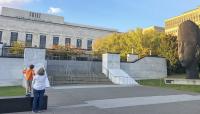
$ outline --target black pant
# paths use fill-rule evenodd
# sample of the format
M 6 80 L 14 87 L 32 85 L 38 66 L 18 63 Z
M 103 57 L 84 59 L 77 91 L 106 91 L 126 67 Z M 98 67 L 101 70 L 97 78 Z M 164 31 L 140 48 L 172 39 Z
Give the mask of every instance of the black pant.
M 32 110 L 35 111 L 41 110 L 43 105 L 43 98 L 45 91 L 46 90 L 37 90 L 33 89 L 33 96 L 34 94 L 33 105 Z

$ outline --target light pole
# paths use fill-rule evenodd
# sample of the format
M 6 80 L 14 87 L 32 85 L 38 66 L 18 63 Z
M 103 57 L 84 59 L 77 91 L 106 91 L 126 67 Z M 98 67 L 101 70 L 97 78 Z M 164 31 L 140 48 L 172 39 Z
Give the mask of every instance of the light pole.
M 152 53 L 151 49 L 150 48 L 149 54 L 151 57 Z
M 132 48 L 131 53 L 134 54 L 134 46 L 132 46 Z

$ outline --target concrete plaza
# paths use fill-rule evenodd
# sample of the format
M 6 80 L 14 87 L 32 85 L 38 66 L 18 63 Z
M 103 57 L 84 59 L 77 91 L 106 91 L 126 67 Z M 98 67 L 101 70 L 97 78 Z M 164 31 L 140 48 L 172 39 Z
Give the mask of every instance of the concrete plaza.
M 94 85 L 92 86 L 63 86 L 55 87 L 51 88 L 46 91 L 49 97 L 48 110 L 41 113 L 44 114 L 199 114 L 200 110 L 199 105 L 200 107 L 200 95 L 196 93 L 185 92 L 168 89 L 156 88 L 152 87 L 140 86 L 129 87 L 125 86 L 111 85 Z M 21 112 L 16 114 L 28 114 L 33 112 Z

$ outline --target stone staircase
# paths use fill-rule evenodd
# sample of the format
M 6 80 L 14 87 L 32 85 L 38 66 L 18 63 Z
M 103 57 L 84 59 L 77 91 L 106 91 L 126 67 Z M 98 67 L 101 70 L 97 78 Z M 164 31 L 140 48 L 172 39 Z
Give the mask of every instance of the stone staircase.
M 80 84 L 78 85 L 83 84 L 104 84 L 108 85 L 109 84 L 114 84 L 102 73 L 98 73 L 100 74 L 94 74 L 96 75 L 89 76 L 85 74 L 80 74 L 77 76 L 73 75 L 75 76 L 65 76 L 61 75 L 53 76 L 49 76 L 50 84 L 54 86 L 59 85 L 65 85 Z

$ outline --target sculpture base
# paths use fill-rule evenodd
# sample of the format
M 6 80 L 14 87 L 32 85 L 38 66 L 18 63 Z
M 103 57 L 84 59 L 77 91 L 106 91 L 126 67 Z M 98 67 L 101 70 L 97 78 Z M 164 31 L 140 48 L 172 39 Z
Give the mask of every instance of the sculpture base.
M 188 79 L 174 78 L 165 78 L 164 80 L 165 84 L 171 84 L 184 85 L 200 85 L 200 79 Z

